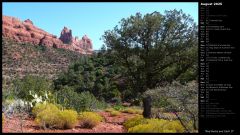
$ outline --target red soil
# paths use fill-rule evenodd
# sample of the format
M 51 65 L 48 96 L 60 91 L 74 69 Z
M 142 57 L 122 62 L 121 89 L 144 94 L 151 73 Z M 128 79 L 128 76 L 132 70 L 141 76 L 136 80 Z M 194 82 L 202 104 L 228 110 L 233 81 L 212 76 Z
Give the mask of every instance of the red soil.
M 86 129 L 82 128 L 78 125 L 73 129 L 59 130 L 61 129 L 49 129 L 43 130 L 45 129 L 41 129 L 34 123 L 34 119 L 32 118 L 24 118 L 21 123 L 21 119 L 19 117 L 15 116 L 11 118 L 8 118 L 6 117 L 4 122 L 2 132 L 7 133 L 11 132 L 15 132 L 22 133 L 20 132 L 29 133 L 43 133 L 41 132 L 48 133 L 93 133 L 126 133 L 126 129 L 122 125 L 124 121 L 131 117 L 135 116 L 135 114 L 121 113 L 121 115 L 112 117 L 109 112 L 99 112 L 99 114 L 105 118 L 105 122 L 102 122 L 98 125 L 92 129 Z M 21 125 L 22 122 L 22 127 Z

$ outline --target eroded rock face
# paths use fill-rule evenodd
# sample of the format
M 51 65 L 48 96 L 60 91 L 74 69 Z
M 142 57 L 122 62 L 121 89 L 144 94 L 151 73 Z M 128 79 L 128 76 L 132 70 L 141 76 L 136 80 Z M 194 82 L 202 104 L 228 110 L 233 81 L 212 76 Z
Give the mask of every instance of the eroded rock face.
M 66 44 L 70 44 L 73 38 L 72 35 L 72 30 L 71 30 L 66 27 L 65 26 L 61 32 L 60 38 L 59 38 L 62 42 Z
M 88 54 L 93 52 L 92 47 L 92 43 L 91 39 L 86 36 L 88 35 L 84 35 L 81 40 L 77 37 L 73 37 L 72 34 L 72 30 L 67 28 L 68 27 L 64 27 L 62 31 L 61 32 L 60 38 L 59 39 L 65 44 L 70 44 L 75 51 L 78 51 L 83 53 L 84 54 Z
M 18 42 L 24 42 L 31 43 L 35 45 L 44 45 L 48 47 L 62 48 L 67 49 L 74 51 L 76 51 L 82 54 L 92 54 L 93 50 L 92 49 L 92 41 L 86 35 L 80 40 L 76 37 L 72 37 L 72 31 L 66 27 L 64 27 L 59 38 L 55 35 L 50 34 L 47 32 L 33 25 L 33 22 L 29 19 L 22 21 L 14 17 L 4 16 L 2 16 L 2 33 L 3 37 L 7 37 L 15 40 Z
M 23 22 L 29 23 L 33 25 L 33 22 L 29 19 L 28 19 Z
M 3 16 L 2 24 L 3 22 L 2 29 L 2 35 L 5 37 L 13 38 L 15 40 L 19 42 L 28 42 L 34 44 L 39 44 L 41 39 L 45 36 L 49 38 L 50 39 L 48 43 L 44 44 L 47 46 L 52 46 L 54 37 L 54 35 L 48 33 L 43 30 L 38 28 L 33 25 L 32 21 L 28 19 L 23 22 L 18 19 L 13 17 Z
M 80 51 L 85 50 L 86 52 L 84 53 L 88 54 L 93 52 L 92 47 L 92 43 L 91 39 L 89 39 L 85 34 L 80 41 L 78 38 L 79 37 L 76 37 L 72 39 L 72 43 L 71 43 L 75 49 L 76 51 Z

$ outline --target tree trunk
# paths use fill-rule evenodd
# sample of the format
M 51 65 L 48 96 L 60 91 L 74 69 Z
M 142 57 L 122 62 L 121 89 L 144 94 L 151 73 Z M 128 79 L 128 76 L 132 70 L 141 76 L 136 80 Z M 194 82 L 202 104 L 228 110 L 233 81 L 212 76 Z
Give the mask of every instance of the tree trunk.
M 150 96 L 146 97 L 144 97 L 143 100 L 143 105 L 144 109 L 143 114 L 144 118 L 151 118 L 151 104 L 152 100 Z

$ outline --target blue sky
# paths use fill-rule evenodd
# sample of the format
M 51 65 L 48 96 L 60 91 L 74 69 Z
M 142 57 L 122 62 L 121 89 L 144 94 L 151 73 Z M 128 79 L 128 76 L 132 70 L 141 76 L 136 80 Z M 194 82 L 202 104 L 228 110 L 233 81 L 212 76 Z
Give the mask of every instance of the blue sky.
M 3 3 L 3 15 L 11 16 L 19 18 L 23 21 L 29 19 L 33 21 L 34 25 L 46 31 L 59 37 L 60 33 L 64 26 L 72 29 L 73 36 L 77 36 L 80 38 L 86 34 L 92 41 L 94 50 L 100 49 L 103 43 L 100 39 L 106 30 L 110 30 L 114 28 L 122 18 L 126 18 L 139 12 L 142 14 L 151 13 L 155 11 L 162 13 L 166 10 L 171 10 L 175 9 L 179 10 L 182 9 L 184 13 L 190 14 L 193 18 L 196 23 L 198 23 L 198 3 L 190 2 L 143 2 L 139 3 L 133 2 L 129 3 L 125 2 L 116 2 L 110 3 L 106 2 L 102 3 L 94 2 L 77 3 L 72 2 L 70 3 L 36 3 L 38 2 L 30 3 L 14 3 Z

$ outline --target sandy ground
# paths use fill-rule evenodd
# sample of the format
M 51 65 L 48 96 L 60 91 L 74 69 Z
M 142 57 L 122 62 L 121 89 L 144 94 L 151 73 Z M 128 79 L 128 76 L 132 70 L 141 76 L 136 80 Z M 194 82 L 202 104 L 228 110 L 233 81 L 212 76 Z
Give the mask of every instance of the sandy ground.
M 5 123 L 4 121 L 2 132 L 6 133 L 13 132 L 22 133 L 20 132 L 27 133 L 72 133 L 125 133 L 127 132 L 125 128 L 124 128 L 122 124 L 129 118 L 135 116 L 135 114 L 121 113 L 121 115 L 112 117 L 109 112 L 97 112 L 105 118 L 105 122 L 101 122 L 100 124 L 95 127 L 91 129 L 86 129 L 82 128 L 78 125 L 73 129 L 62 130 L 56 129 L 48 129 L 44 130 L 39 128 L 34 122 L 34 119 L 32 118 L 27 117 L 22 120 L 21 119 L 20 117 L 14 116 L 11 118 L 5 118 Z

